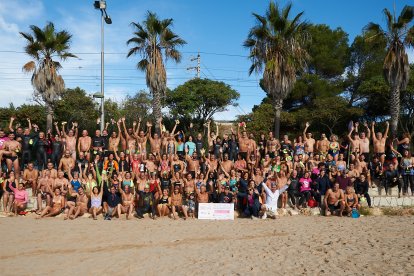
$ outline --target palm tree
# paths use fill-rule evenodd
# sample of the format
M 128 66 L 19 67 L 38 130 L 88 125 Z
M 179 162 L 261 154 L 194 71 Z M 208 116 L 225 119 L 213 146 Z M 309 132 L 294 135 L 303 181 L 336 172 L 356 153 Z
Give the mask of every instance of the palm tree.
M 251 51 L 249 57 L 252 63 L 249 72 L 250 76 L 254 70 L 257 74 L 263 71 L 263 79 L 262 84 L 264 89 L 268 96 L 272 99 L 275 110 L 275 137 L 279 138 L 280 124 L 280 118 L 284 100 L 292 90 L 296 81 L 297 74 L 305 68 L 308 54 L 304 47 L 308 37 L 307 30 L 309 25 L 301 20 L 303 12 L 299 13 L 291 20 L 289 18 L 292 4 L 287 4 L 283 9 L 279 9 L 277 4 L 271 1 L 264 17 L 254 13 L 253 14 L 257 22 L 251 29 L 243 45 Z
M 77 57 L 73 54 L 68 52 L 72 35 L 64 30 L 56 33 L 54 23 L 48 22 L 43 29 L 33 25 L 29 26 L 32 33 L 19 32 L 26 41 L 25 52 L 34 59 L 23 66 L 24 72 L 33 72 L 31 82 L 34 89 L 34 94 L 35 98 L 40 98 L 45 104 L 47 112 L 47 129 L 52 129 L 52 123 L 54 111 L 54 104 L 64 90 L 65 86 L 63 78 L 58 74 L 58 70 L 63 66 L 57 61 L 53 60 L 55 57 L 63 61 L 71 57 Z
M 387 53 L 384 60 L 383 69 L 384 78 L 390 87 L 390 99 L 391 131 L 395 136 L 397 132 L 398 123 L 400 112 L 400 91 L 406 89 L 409 79 L 409 73 L 410 71 L 408 58 L 405 47 L 414 47 L 414 26 L 409 27 L 414 18 L 414 7 L 405 5 L 398 18 L 385 8 L 383 12 L 386 18 L 386 30 L 382 29 L 380 25 L 371 22 L 365 26 L 364 31 L 370 34 L 368 40 L 378 40 L 385 39 L 387 42 Z
M 158 122 L 162 118 L 161 107 L 161 100 L 166 92 L 166 83 L 167 79 L 163 56 L 164 55 L 166 60 L 170 58 L 178 64 L 181 59 L 181 54 L 176 48 L 187 43 L 171 30 L 173 19 L 168 19 L 160 20 L 156 14 L 148 11 L 145 20 L 141 23 L 132 22 L 131 24 L 135 29 L 134 36 L 127 41 L 127 45 L 134 46 L 128 51 L 127 58 L 138 53 L 142 58 L 137 64 L 138 70 L 145 71 L 146 75 L 146 83 L 149 88 L 153 98 L 152 104 L 153 108 L 153 115 Z M 157 128 L 160 124 L 155 124 Z

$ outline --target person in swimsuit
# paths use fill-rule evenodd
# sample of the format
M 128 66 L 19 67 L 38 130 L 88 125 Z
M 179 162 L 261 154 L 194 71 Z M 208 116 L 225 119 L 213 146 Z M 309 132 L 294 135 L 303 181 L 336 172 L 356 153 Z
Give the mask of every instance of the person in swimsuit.
M 339 188 L 339 184 L 340 183 L 336 182 L 333 187 L 332 189 L 328 189 L 325 195 L 324 202 L 325 210 L 325 214 L 326 216 L 330 216 L 331 214 L 335 214 L 341 217 L 342 217 L 342 214 L 345 207 L 345 203 L 343 191 Z
M 178 216 L 178 211 L 182 211 L 182 195 L 180 191 L 180 187 L 179 185 L 175 185 L 174 187 L 174 191 L 171 196 L 171 206 L 173 218 L 175 220 L 177 220 Z
M 73 188 L 69 185 L 69 193 L 71 196 L 76 198 L 75 205 L 70 207 L 64 218 L 65 220 L 70 217 L 71 221 L 79 216 L 83 216 L 88 210 L 87 205 L 89 200 L 87 196 L 84 191 L 83 187 L 81 186 L 79 187 L 77 192 L 74 192 Z
M 15 180 L 15 175 L 14 171 L 10 171 L 7 179 L 3 180 L 2 186 L 3 192 L 3 211 L 7 214 L 10 212 L 12 203 L 13 203 L 14 198 L 14 194 L 11 188 L 10 187 L 10 183 L 15 189 L 16 185 L 16 182 L 15 184 L 16 178 Z
M 358 197 L 351 186 L 349 186 L 346 188 L 345 197 L 345 211 L 349 217 L 352 213 L 352 209 L 356 208 L 357 209 L 361 208 L 358 202 Z
M 61 195 L 61 192 L 59 188 L 55 188 L 54 193 L 52 192 L 50 187 L 48 185 L 47 187 L 48 191 L 52 198 L 51 206 L 46 206 L 37 218 L 38 219 L 45 217 L 52 217 L 56 216 L 60 214 L 64 208 L 65 204 L 65 197 Z
M 92 192 L 90 198 L 91 202 L 91 206 L 89 210 L 89 213 L 92 214 L 93 219 L 96 220 L 97 220 L 97 214 L 98 216 L 101 212 L 102 214 L 102 201 L 103 193 L 104 189 L 102 184 L 100 188 L 100 190 L 97 186 L 93 187 Z
M 334 161 L 337 161 L 340 149 L 340 144 L 338 142 L 338 137 L 335 135 L 331 135 L 330 140 L 328 153 L 333 157 Z
M 8 180 L 8 185 L 9 189 L 13 192 L 14 197 L 14 201 L 12 202 L 12 206 L 11 211 L 14 211 L 14 215 L 17 216 L 17 214 L 24 215 L 26 214 L 25 210 L 27 207 L 28 197 L 28 193 L 25 189 L 23 183 L 19 183 L 17 188 L 14 187 L 13 182 L 9 181 Z
M 161 198 L 159 200 L 157 207 L 158 215 L 161 217 L 168 216 L 170 212 L 171 200 L 171 199 L 168 195 L 168 189 L 163 189 Z
M 129 220 L 132 216 L 132 214 L 134 210 L 134 195 L 131 193 L 130 186 L 125 186 L 125 192 L 122 188 L 121 190 L 121 185 L 118 185 L 118 190 L 121 195 L 122 203 L 118 205 L 118 214 L 126 214 L 126 219 Z

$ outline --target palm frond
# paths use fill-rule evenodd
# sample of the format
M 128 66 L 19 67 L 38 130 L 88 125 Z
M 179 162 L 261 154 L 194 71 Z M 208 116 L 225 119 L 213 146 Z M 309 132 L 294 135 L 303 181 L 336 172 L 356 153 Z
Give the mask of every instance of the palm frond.
M 411 22 L 414 18 L 414 6 L 410 6 L 406 5 L 403 9 L 398 18 L 397 22 L 401 24 L 403 26 L 405 26 Z
M 31 72 L 35 71 L 36 67 L 36 63 L 33 61 L 29 61 L 29 62 L 25 64 L 22 68 L 23 71 L 28 73 Z

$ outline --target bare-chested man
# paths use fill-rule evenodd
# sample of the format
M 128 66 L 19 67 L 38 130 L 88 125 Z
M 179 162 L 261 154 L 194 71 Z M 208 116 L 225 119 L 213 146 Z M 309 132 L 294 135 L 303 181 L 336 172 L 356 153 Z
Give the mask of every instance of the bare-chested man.
M 148 131 L 148 135 L 147 133 L 150 143 L 151 152 L 154 152 L 158 154 L 159 155 L 161 155 L 161 152 L 162 140 L 159 136 L 158 133 L 155 132 L 153 136 L 151 134 L 151 126 L 149 126 Z
M 147 146 L 148 134 L 145 133 L 144 130 L 139 130 L 141 129 L 137 128 L 137 133 L 134 135 L 136 136 L 138 145 L 140 149 L 142 158 L 146 158 L 147 152 Z M 147 122 L 146 124 L 147 128 L 147 132 L 149 133 L 151 126 L 152 128 L 152 124 L 151 122 Z
M 316 142 L 314 138 L 312 138 L 312 133 L 307 133 L 307 131 L 310 125 L 309 122 L 306 122 L 304 131 L 303 131 L 304 149 L 305 153 L 309 158 L 309 155 L 314 153 L 314 150 Z
M 89 136 L 87 130 L 83 130 L 81 136 L 82 134 L 82 136 L 78 138 L 78 145 L 77 150 L 78 148 L 78 154 L 83 153 L 87 160 L 90 160 L 90 152 L 92 141 L 91 137 Z
M 386 129 L 384 135 L 380 132 L 379 132 L 375 134 L 375 122 L 372 122 L 371 128 L 374 150 L 374 154 L 379 158 L 382 165 L 384 164 L 385 158 L 385 148 L 386 140 L 388 137 L 389 126 L 389 122 L 386 122 Z
M 66 122 L 62 122 L 62 132 L 63 136 L 65 139 L 65 150 L 68 150 L 70 155 L 75 162 L 76 158 L 76 145 L 78 133 L 77 123 L 76 122 L 72 122 L 72 129 L 69 130 L 68 133 L 66 133 L 65 128 Z
M 126 190 L 124 192 L 121 188 L 121 185 L 118 185 L 118 191 L 121 193 L 122 203 L 117 206 L 119 215 L 124 214 L 126 214 L 126 219 L 129 220 L 132 216 L 132 214 L 134 210 L 134 195 L 131 193 L 130 186 L 126 185 L 124 189 Z
M 37 209 L 35 213 L 40 214 L 43 209 L 42 203 L 42 199 L 46 201 L 46 206 L 50 206 L 51 204 L 51 196 L 49 193 L 50 190 L 52 190 L 53 182 L 54 182 L 50 177 L 50 172 L 47 170 L 43 170 L 43 175 L 39 178 L 37 190 Z
M 125 118 L 124 116 L 121 120 L 122 124 L 123 124 L 124 134 L 126 139 L 127 145 L 127 153 L 129 153 L 133 154 L 137 152 L 137 142 L 134 135 L 134 132 L 133 128 L 128 128 L 127 130 L 125 123 Z M 139 122 L 138 126 L 139 128 L 140 120 Z
M 88 209 L 87 205 L 89 200 L 87 196 L 84 192 L 84 190 L 82 186 L 78 188 L 78 192 L 74 192 L 71 188 L 69 185 L 70 189 L 70 194 L 72 197 L 76 197 L 76 200 L 74 205 L 73 202 L 67 202 L 68 211 L 64 218 L 65 220 L 69 217 L 70 219 L 74 219 L 87 213 Z
M 369 161 L 370 160 L 369 156 L 370 148 L 370 142 L 371 132 L 366 122 L 364 122 L 364 125 L 366 129 L 366 133 L 361 131 L 359 139 L 360 143 L 360 151 L 359 151 L 361 155 L 364 155 L 365 159 L 365 161 Z
M 28 186 L 32 188 L 33 195 L 36 196 L 37 194 L 37 185 L 39 174 L 38 170 L 34 168 L 34 166 L 33 162 L 29 162 L 26 168 L 23 173 L 23 178 L 26 187 Z
M 66 195 L 66 194 L 68 191 L 69 184 L 69 180 L 68 179 L 64 177 L 64 172 L 60 170 L 59 172 L 58 170 L 57 178 L 53 181 L 53 185 L 52 190 L 54 190 L 57 188 L 58 188 L 62 191 L 62 195 Z
M 156 157 L 153 153 L 149 153 L 148 158 L 148 159 L 144 161 L 145 163 L 146 168 L 149 173 L 152 173 L 157 172 L 158 166 L 156 162 L 157 162 Z
M 239 153 L 242 158 L 242 159 L 247 160 L 248 152 L 249 150 L 250 140 L 245 129 L 240 133 L 240 125 L 238 125 L 238 129 L 237 131 L 238 135 L 239 147 Z
M 4 141 L 3 147 L 4 145 L 4 150 L 3 154 L 5 157 L 8 171 L 10 172 L 13 167 L 16 177 L 16 179 L 19 179 L 20 173 L 20 168 L 18 156 L 18 153 L 21 152 L 21 144 L 15 140 L 15 135 L 12 131 L 8 136 L 9 140 L 5 142 Z
M 65 154 L 64 155 L 61 159 L 59 164 L 58 169 L 64 171 L 64 172 L 68 172 L 69 171 L 75 167 L 75 160 L 71 157 L 70 150 L 66 149 L 68 150 L 65 150 Z
M 191 173 L 192 177 L 195 178 L 195 172 L 200 170 L 200 161 L 198 158 L 197 153 L 198 152 L 194 151 L 192 156 L 190 157 L 188 154 L 188 150 L 186 147 L 185 152 L 185 158 L 187 162 L 187 173 Z M 204 149 L 201 150 L 201 151 L 204 156 Z
M 266 142 L 265 154 L 268 154 L 270 158 L 274 158 L 277 154 L 277 153 L 280 149 L 280 145 L 279 140 L 275 138 L 273 132 L 269 132 L 269 138 Z
M 108 146 L 109 153 L 114 153 L 118 152 L 120 140 L 121 135 L 122 137 L 121 131 L 120 124 L 121 123 L 117 122 L 118 131 L 118 135 L 114 130 L 111 135 L 111 136 L 108 141 L 109 141 L 109 148 Z
M 206 185 L 204 184 L 203 183 L 200 187 L 200 191 L 196 190 L 197 194 L 197 202 L 200 203 L 208 203 L 209 201 L 209 195 L 206 190 Z
M 223 156 L 223 161 L 221 163 L 221 168 L 228 174 L 230 174 L 230 172 L 234 167 L 233 161 L 229 160 L 229 155 L 228 153 L 224 153 Z
M 350 142 L 351 158 L 352 161 L 355 160 L 356 156 L 359 155 L 360 151 L 360 138 L 358 132 L 358 127 L 359 123 L 357 122 L 356 121 L 355 126 L 356 127 L 352 126 L 349 133 L 348 134 L 348 138 Z M 354 131 L 355 129 L 355 133 Z
M 188 173 L 185 179 L 184 180 L 184 192 L 187 194 L 194 193 L 195 191 L 195 187 L 196 187 L 194 178 L 193 178 L 191 173 Z
M 327 138 L 325 133 L 322 133 L 321 135 L 321 139 L 317 141 L 316 146 L 317 150 L 321 156 L 321 157 L 325 158 L 329 150 L 330 141 Z
M 216 172 L 218 167 L 218 163 L 219 163 L 217 159 L 216 159 L 214 154 L 209 154 L 209 158 L 207 159 L 205 159 L 205 163 L 209 166 L 211 172 Z
M 57 171 L 54 167 L 52 162 L 48 162 L 47 165 L 47 167 L 45 171 L 48 171 L 49 173 L 49 177 L 53 180 L 57 178 Z
M 339 183 L 335 183 L 332 189 L 328 189 L 325 195 L 324 201 L 325 207 L 325 215 L 328 216 L 332 215 L 337 215 L 342 217 L 342 215 L 345 205 L 344 196 L 343 192 L 339 187 Z

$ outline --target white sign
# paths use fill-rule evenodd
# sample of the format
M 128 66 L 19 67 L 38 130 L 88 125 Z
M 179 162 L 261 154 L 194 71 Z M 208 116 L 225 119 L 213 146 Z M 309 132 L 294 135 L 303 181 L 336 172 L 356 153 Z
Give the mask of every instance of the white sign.
M 232 203 L 199 203 L 198 210 L 198 219 L 220 220 L 234 220 L 234 204 Z

